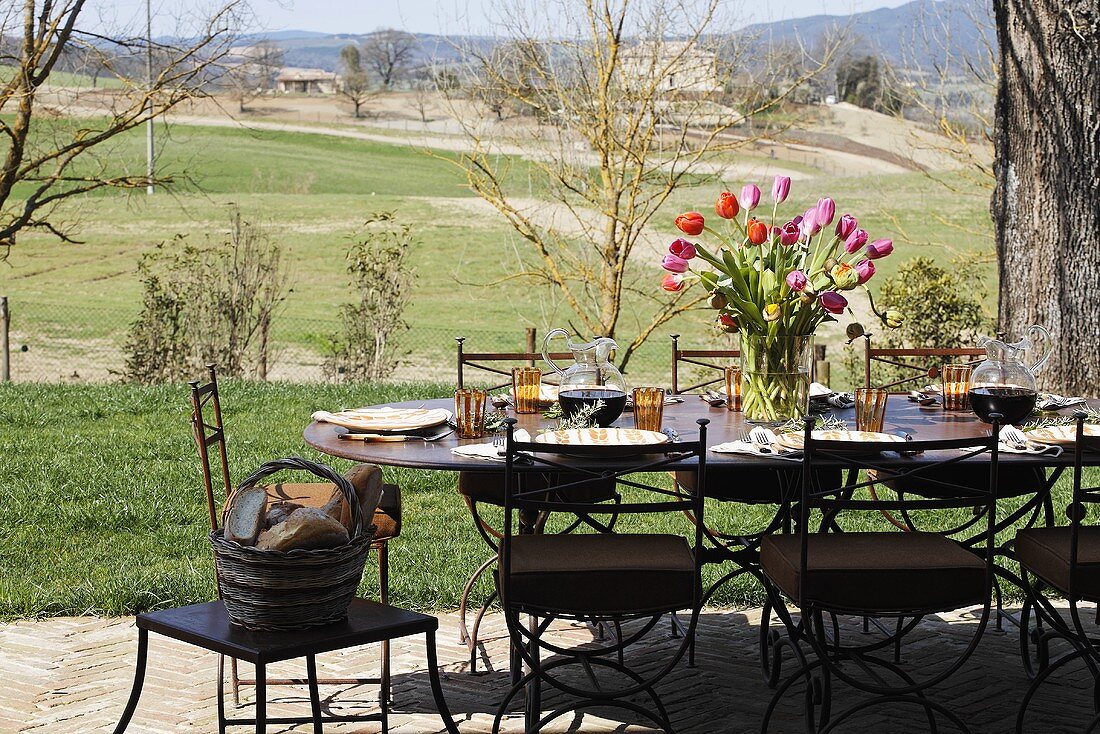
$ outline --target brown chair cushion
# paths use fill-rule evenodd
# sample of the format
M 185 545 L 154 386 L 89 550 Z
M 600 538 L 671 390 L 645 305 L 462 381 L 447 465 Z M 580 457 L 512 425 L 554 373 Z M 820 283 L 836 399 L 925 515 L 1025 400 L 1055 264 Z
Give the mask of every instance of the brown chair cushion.
M 571 613 L 611 614 L 673 611 L 692 607 L 696 581 L 693 554 L 685 538 L 672 535 L 574 534 L 570 535 L 525 535 L 512 538 L 510 604 L 526 608 Z
M 1016 556 L 1020 564 L 1064 594 L 1068 593 L 1070 574 L 1071 528 L 1063 527 L 1023 529 L 1017 532 L 1015 543 Z M 1100 527 L 1080 527 L 1078 542 L 1078 560 L 1075 592 L 1088 601 L 1100 601 Z
M 265 490 L 272 501 L 290 501 L 306 507 L 322 507 L 328 503 L 336 491 L 336 486 L 328 482 L 316 482 L 312 483 L 280 483 L 266 486 Z M 374 542 L 382 542 L 399 536 L 401 528 L 401 494 L 399 485 L 385 484 L 380 505 L 375 512 L 372 522 L 376 527 Z
M 707 477 L 706 498 L 754 504 L 780 504 L 786 500 L 796 500 L 801 494 L 801 470 L 787 470 L 717 467 L 708 466 L 706 471 Z M 820 487 L 838 487 L 842 484 L 839 469 L 817 470 Z M 674 478 L 680 486 L 690 491 L 696 489 L 696 472 L 677 471 Z
M 808 545 L 808 568 L 804 586 L 808 601 L 833 610 L 874 613 L 929 611 L 946 611 L 982 602 L 990 590 L 986 588 L 985 563 L 974 554 L 939 534 L 915 532 L 884 532 L 880 533 L 851 533 L 811 534 Z M 761 564 L 765 574 L 789 597 L 800 604 L 800 535 L 769 535 L 762 540 Z
M 931 479 L 987 492 L 989 485 L 989 467 L 961 464 L 950 466 L 932 470 L 916 476 L 906 476 L 894 479 L 884 476 L 883 483 L 895 491 L 928 498 L 950 498 L 957 497 L 959 493 L 953 492 L 951 487 L 945 487 L 926 480 Z M 1034 467 L 1002 467 L 998 474 L 998 497 L 1013 497 L 1036 494 L 1045 485 L 1045 475 L 1042 469 Z
M 462 471 L 458 477 L 458 494 L 476 501 L 500 506 L 504 505 L 505 479 L 503 473 Z M 614 479 L 604 479 L 592 477 L 592 481 L 565 490 L 559 495 L 563 501 L 586 503 L 595 503 L 613 500 L 615 496 L 616 484 Z M 581 474 L 553 474 L 533 473 L 523 476 L 524 489 L 534 489 L 577 481 L 584 478 Z

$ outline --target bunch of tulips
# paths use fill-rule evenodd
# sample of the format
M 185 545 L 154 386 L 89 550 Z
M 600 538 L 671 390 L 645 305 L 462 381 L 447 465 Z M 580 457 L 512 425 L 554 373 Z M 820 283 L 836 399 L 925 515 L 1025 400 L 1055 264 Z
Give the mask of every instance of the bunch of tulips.
M 720 229 L 709 225 L 702 214 L 691 210 L 676 217 L 676 226 L 685 236 L 673 240 L 661 264 L 667 272 L 660 284 L 665 291 L 679 292 L 696 280 L 710 293 L 709 305 L 717 311 L 717 325 L 722 331 L 741 333 L 743 360 L 748 337 L 756 337 L 767 348 L 783 339 L 812 336 L 820 324 L 850 310 L 846 293 L 864 287 L 876 274 L 876 261 L 893 253 L 893 242 L 889 239 L 872 240 L 853 214 L 837 216 L 834 199 L 825 196 L 801 214 L 786 221 L 777 218 L 778 210 L 790 194 L 791 178 L 780 175 L 773 180 L 771 214 L 760 213 L 761 191 L 756 184 L 746 184 L 737 196 L 727 190 L 718 195 L 714 208 L 716 217 L 726 222 Z M 871 308 L 886 327 L 895 328 L 903 321 L 900 313 L 892 310 L 878 311 L 871 299 Z M 705 233 L 719 243 L 713 250 L 692 239 Z M 849 339 L 863 334 L 863 326 L 854 324 L 848 328 Z

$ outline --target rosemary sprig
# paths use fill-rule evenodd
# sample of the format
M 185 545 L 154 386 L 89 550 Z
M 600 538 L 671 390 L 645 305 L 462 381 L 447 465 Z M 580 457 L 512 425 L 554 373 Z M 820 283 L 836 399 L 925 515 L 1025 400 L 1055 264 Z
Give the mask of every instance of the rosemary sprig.
M 831 415 L 819 415 L 814 416 L 815 420 L 814 427 L 815 430 L 848 430 L 847 424 L 844 420 Z M 792 419 L 786 423 L 773 429 L 776 434 L 793 433 L 801 433 L 804 429 L 804 421 L 800 419 Z
M 1026 432 L 1038 429 L 1054 427 L 1076 425 L 1076 419 L 1071 415 L 1059 415 L 1051 417 L 1043 417 L 1046 413 L 1036 412 L 1036 417 L 1021 426 L 1021 430 Z M 1100 423 L 1100 412 L 1089 409 L 1084 410 L 1086 417 L 1085 422 L 1091 424 Z
M 598 413 L 606 407 L 604 400 L 597 400 L 596 402 L 583 406 L 571 416 L 567 417 L 562 414 L 559 420 L 558 430 L 579 429 L 590 428 L 595 426 L 595 419 Z

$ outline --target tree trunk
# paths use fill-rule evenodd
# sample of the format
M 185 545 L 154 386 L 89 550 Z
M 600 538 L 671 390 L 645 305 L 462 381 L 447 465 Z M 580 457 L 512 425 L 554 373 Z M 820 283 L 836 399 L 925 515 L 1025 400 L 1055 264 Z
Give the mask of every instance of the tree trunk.
M 1100 130 L 1100 12 L 1096 0 L 994 0 L 1000 55 L 1000 79 L 996 105 L 996 186 L 991 203 L 999 265 L 999 328 L 1012 338 L 1020 338 L 1029 324 L 1037 323 L 1048 327 L 1056 341 L 1051 361 L 1039 380 L 1045 388 L 1076 395 L 1100 393 Z

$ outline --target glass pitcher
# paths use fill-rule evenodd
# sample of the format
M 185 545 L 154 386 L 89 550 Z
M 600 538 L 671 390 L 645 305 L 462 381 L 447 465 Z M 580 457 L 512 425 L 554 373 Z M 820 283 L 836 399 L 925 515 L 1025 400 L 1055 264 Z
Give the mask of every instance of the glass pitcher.
M 615 341 L 606 337 L 598 337 L 590 342 L 574 342 L 566 330 L 559 328 L 551 331 L 545 336 L 543 343 L 543 359 L 560 375 L 559 400 L 564 416 L 571 418 L 583 409 L 591 410 L 599 403 L 603 403 L 595 412 L 590 422 L 602 427 L 609 427 L 622 413 L 626 404 L 627 389 L 624 377 L 609 360 L 611 352 L 618 348 Z M 572 352 L 575 362 L 563 371 L 549 356 L 549 345 L 551 340 L 560 336 L 566 338 L 568 349 Z
M 969 392 L 971 406 L 980 419 L 988 423 L 990 413 L 997 412 L 1003 416 L 1002 423 L 1017 423 L 1027 418 L 1033 412 L 1037 398 L 1037 384 L 1035 376 L 1049 359 L 1053 345 L 1052 337 L 1046 329 L 1038 325 L 1027 328 L 1026 336 L 1018 342 L 1010 343 L 987 337 L 981 337 L 978 341 L 978 347 L 986 349 L 987 357 L 972 371 Z M 1035 346 L 1032 338 L 1038 334 L 1046 344 L 1046 353 L 1029 367 L 1023 361 L 1026 352 Z

